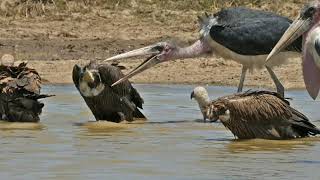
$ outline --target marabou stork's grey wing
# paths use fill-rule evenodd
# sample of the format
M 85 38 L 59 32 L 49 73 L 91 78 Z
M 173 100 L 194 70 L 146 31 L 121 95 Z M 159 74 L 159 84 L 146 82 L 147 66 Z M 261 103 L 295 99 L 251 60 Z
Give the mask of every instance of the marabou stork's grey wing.
M 76 86 L 77 90 L 79 87 L 79 82 L 81 70 L 81 67 L 79 65 L 75 64 L 73 68 L 72 74 L 72 78 L 75 86 Z
M 231 23 L 229 22 L 219 22 L 211 27 L 210 32 L 210 36 L 213 40 L 227 48 L 239 54 L 244 55 L 256 55 L 269 54 L 278 41 L 289 26 L 291 21 L 286 18 L 280 17 L 267 17 L 265 18 L 249 18 L 239 19 L 236 21 Z M 288 50 L 301 51 L 302 39 L 298 38 L 293 44 L 286 49 Z

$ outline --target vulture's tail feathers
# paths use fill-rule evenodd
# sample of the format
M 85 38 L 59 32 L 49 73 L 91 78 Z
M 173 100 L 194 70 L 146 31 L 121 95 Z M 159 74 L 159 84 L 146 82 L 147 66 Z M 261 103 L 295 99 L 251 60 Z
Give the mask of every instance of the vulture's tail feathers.
M 146 118 L 142 112 L 137 108 L 136 109 L 133 114 L 134 118 L 141 118 L 146 119 Z
M 299 134 L 303 135 L 301 136 L 315 135 L 320 134 L 320 129 L 318 129 L 315 125 L 311 123 L 307 117 L 298 111 L 293 108 L 291 108 L 293 116 L 292 119 L 292 124 L 295 129 L 298 130 Z

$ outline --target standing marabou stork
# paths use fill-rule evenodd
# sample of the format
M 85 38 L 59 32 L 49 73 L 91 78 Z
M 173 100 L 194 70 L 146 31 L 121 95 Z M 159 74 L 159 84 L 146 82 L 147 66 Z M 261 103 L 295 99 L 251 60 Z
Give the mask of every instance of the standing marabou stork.
M 138 108 L 142 109 L 142 105 L 144 102 L 135 88 L 132 87 L 131 83 L 127 80 L 120 85 L 116 87 L 111 87 L 111 84 L 115 82 L 124 76 L 119 67 L 114 65 L 102 64 L 98 64 L 94 61 L 91 61 L 90 63 L 83 67 L 76 65 L 74 66 L 72 74 L 73 78 L 73 82 L 88 106 L 92 112 L 96 120 L 104 120 L 114 122 L 120 122 L 124 120 L 131 121 L 135 120 L 132 118 L 141 118 L 145 119 L 145 117 Z
M 287 30 L 267 58 L 267 62 L 271 59 L 282 50 L 292 43 L 295 40 L 303 34 L 303 60 L 302 65 L 304 81 L 308 92 L 310 96 L 314 99 L 318 96 L 320 89 L 320 2 L 317 0 L 316 1 L 308 3 L 302 10 L 299 17 L 292 24 Z
M 142 48 L 125 53 L 117 55 L 106 60 L 107 61 L 132 57 L 146 55 L 150 55 L 149 58 L 123 78 L 112 85 L 115 85 L 159 63 L 181 58 L 189 58 L 211 53 L 214 53 L 226 59 L 230 59 L 242 64 L 242 71 L 238 88 L 238 92 L 242 91 L 244 81 L 246 73 L 249 69 L 261 68 L 266 67 L 276 86 L 278 92 L 284 96 L 284 88 L 272 70 L 272 67 L 283 63 L 283 59 L 287 59 L 291 52 L 301 52 L 301 37 L 285 49 L 287 51 L 280 53 L 274 57 L 265 65 L 265 59 L 275 45 L 292 22 L 291 20 L 285 17 L 269 12 L 244 8 L 228 8 L 209 16 L 199 17 L 200 28 L 200 39 L 188 47 L 179 47 L 172 43 L 168 42 L 160 42 L 153 45 Z
M 259 91 L 249 92 L 248 92 L 222 97 L 211 102 L 207 107 L 207 115 L 208 119 L 215 121 L 219 119 L 223 124 L 226 127 L 239 139 L 251 139 L 255 138 L 270 139 L 288 139 L 306 137 L 313 135 L 320 134 L 320 130 L 308 120 L 308 118 L 290 106 L 289 102 L 282 97 L 277 93 L 265 91 Z

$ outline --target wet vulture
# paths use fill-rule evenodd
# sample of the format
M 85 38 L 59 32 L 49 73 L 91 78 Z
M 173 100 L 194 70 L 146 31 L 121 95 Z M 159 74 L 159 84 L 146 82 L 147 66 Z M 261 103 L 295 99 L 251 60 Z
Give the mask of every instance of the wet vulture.
M 320 133 L 320 131 L 316 126 L 311 123 L 307 117 L 298 111 L 291 107 L 288 101 L 275 92 L 261 91 L 256 91 L 252 92 L 248 92 L 222 97 L 211 102 L 207 107 L 207 117 L 211 120 L 220 120 L 226 128 L 228 128 L 237 138 L 242 139 L 262 138 L 263 139 L 288 139 L 312 136 Z
M 17 66 L 5 65 L 2 63 L 0 66 L 0 119 L 5 121 L 14 122 L 37 122 L 40 120 L 39 115 L 41 114 L 44 104 L 38 101 L 39 99 L 44 98 L 51 96 L 52 95 L 48 95 L 40 94 L 41 84 L 41 79 L 39 75 L 36 70 L 27 67 L 27 63 L 22 63 Z
M 115 122 L 120 122 L 124 120 L 132 121 L 136 118 L 145 118 L 138 108 L 142 108 L 143 100 L 135 88 L 133 88 L 131 84 L 128 80 L 121 83 L 119 86 L 111 87 L 112 84 L 124 76 L 120 69 L 117 65 L 99 64 L 93 61 L 92 61 L 87 65 L 81 68 L 79 65 L 75 65 L 73 69 L 73 80 L 76 87 L 92 112 L 96 120 L 103 120 Z

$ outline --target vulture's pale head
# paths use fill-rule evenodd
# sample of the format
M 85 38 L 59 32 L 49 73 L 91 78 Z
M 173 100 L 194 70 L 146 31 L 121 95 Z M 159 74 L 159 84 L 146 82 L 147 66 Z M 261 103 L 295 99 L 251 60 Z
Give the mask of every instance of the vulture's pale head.
M 191 94 L 191 99 L 193 99 L 194 98 L 198 103 L 201 109 L 201 107 L 206 107 L 210 102 L 209 96 L 207 90 L 203 87 L 199 86 L 195 88 L 194 89 Z
M 83 96 L 90 97 L 99 95 L 104 89 L 105 87 L 101 80 L 101 77 L 98 69 L 96 65 L 90 63 L 90 64 L 84 67 L 81 72 L 79 82 L 79 89 Z
M 0 65 L 9 66 L 13 66 L 14 64 L 14 57 L 10 54 L 4 54 L 1 58 Z

